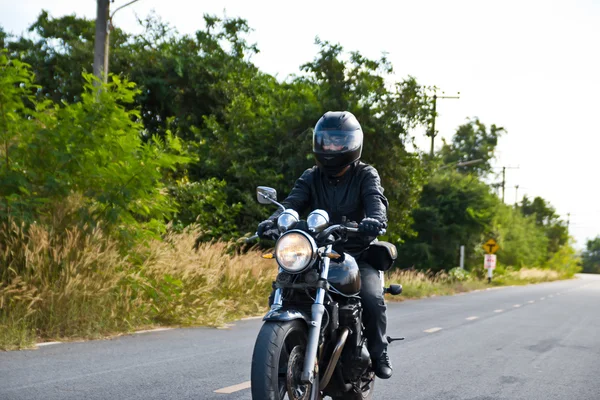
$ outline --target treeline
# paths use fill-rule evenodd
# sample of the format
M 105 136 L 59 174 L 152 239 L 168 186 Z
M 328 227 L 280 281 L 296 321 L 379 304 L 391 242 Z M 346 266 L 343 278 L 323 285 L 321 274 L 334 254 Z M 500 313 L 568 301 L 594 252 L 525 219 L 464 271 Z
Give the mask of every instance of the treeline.
M 434 160 L 423 154 L 406 150 L 412 128 L 428 125 L 433 112 L 431 98 L 435 88 L 423 86 L 412 76 L 390 85 L 387 79 L 394 68 L 386 58 L 369 59 L 357 52 L 345 52 L 340 45 L 317 39 L 318 51 L 314 59 L 300 66 L 300 72 L 282 81 L 259 70 L 251 61 L 258 48 L 246 40 L 250 28 L 244 20 L 205 16 L 205 27 L 192 35 L 182 35 L 153 15 L 140 22 L 145 29 L 138 36 L 116 29 L 111 33 L 110 82 L 100 91 L 89 73 L 93 61 L 94 21 L 71 16 L 53 18 L 43 11 L 30 29 L 33 34 L 14 37 L 0 29 L 0 159 L 0 217 L 6 226 L 44 224 L 60 232 L 73 226 L 99 227 L 126 248 L 152 238 L 156 239 L 170 231 L 180 232 L 191 223 L 200 227 L 200 241 L 227 240 L 250 233 L 271 210 L 256 204 L 254 190 L 257 185 L 272 185 L 284 196 L 303 171 L 314 164 L 311 153 L 311 129 L 320 116 L 328 110 L 348 110 L 355 114 L 366 132 L 363 159 L 378 168 L 390 204 L 389 215 L 391 223 L 387 239 L 397 244 L 401 255 L 400 267 L 437 271 L 457 267 L 460 244 L 467 247 L 467 267 L 478 270 L 482 263 L 482 243 L 493 236 L 500 244 L 499 262 L 506 266 L 561 267 L 551 261 L 562 255 L 572 270 L 576 264 L 566 226 L 546 200 L 525 198 L 516 206 L 504 206 L 484 179 L 490 174 L 495 148 L 505 129 L 495 125 L 487 126 L 476 118 L 457 128 L 453 141 L 445 144 Z M 457 162 L 479 159 L 481 163 L 459 168 Z M 9 279 L 5 268 L 2 279 Z

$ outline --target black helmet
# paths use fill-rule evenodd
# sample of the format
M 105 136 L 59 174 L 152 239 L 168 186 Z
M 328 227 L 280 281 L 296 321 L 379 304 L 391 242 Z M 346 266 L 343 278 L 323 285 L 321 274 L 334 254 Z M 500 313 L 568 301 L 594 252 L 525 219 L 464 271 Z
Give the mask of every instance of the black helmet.
M 315 156 L 317 165 L 320 169 L 330 176 L 336 175 L 344 168 L 358 160 L 361 156 L 363 140 L 363 133 L 360 124 L 354 115 L 349 112 L 336 112 L 326 112 L 317 123 L 314 129 L 313 138 L 313 152 Z

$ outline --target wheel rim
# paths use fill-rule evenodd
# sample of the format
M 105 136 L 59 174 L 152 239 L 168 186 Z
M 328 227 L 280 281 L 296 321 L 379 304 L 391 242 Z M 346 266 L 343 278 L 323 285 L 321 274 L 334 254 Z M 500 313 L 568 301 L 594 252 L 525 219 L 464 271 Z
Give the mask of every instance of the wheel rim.
M 293 349 L 289 357 L 286 382 L 287 386 L 287 393 L 290 400 L 308 400 L 310 396 L 311 385 L 303 383 L 302 384 L 301 377 L 304 361 L 304 355 L 305 351 L 304 346 L 297 345 Z
M 285 399 L 287 394 L 289 399 L 294 400 L 299 399 L 303 400 L 309 397 L 291 397 L 288 391 L 288 371 L 297 371 L 298 375 L 298 383 L 302 369 L 304 357 L 304 347 L 306 340 L 305 333 L 298 331 L 291 331 L 284 340 L 279 358 L 278 373 L 278 383 L 279 399 L 281 400 Z M 290 361 L 294 363 L 294 367 L 290 368 Z M 300 365 L 298 370 L 297 365 Z

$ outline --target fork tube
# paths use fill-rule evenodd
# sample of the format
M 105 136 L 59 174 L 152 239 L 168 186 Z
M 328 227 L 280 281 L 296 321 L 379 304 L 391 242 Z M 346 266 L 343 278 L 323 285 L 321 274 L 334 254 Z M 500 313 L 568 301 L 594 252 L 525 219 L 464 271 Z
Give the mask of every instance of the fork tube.
M 311 307 L 312 317 L 309 328 L 309 332 L 305 355 L 303 370 L 301 377 L 302 382 L 313 382 L 316 363 L 317 353 L 320 335 L 322 319 L 325 309 L 323 304 L 326 290 L 318 287 L 316 295 L 315 302 Z M 320 277 L 326 281 L 328 277 L 330 259 L 327 257 L 323 257 L 322 262 L 322 269 Z M 328 245 L 324 254 L 329 254 L 332 249 L 332 245 Z
M 277 310 L 281 308 L 282 306 L 282 293 L 281 295 L 282 289 L 278 288 L 275 290 L 273 303 L 271 307 L 271 310 Z M 283 271 L 281 270 L 283 269 L 279 268 L 279 272 Z

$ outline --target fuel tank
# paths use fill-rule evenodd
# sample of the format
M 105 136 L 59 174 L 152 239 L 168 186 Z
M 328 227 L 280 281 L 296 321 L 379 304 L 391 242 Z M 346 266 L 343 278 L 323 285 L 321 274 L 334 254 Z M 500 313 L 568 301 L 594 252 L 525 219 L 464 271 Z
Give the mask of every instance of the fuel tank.
M 355 258 L 346 253 L 345 253 L 343 262 L 338 262 L 335 260 L 331 260 L 329 268 L 328 280 L 331 285 L 340 292 L 345 295 L 355 295 L 359 294 L 361 287 L 361 281 L 359 268 Z

